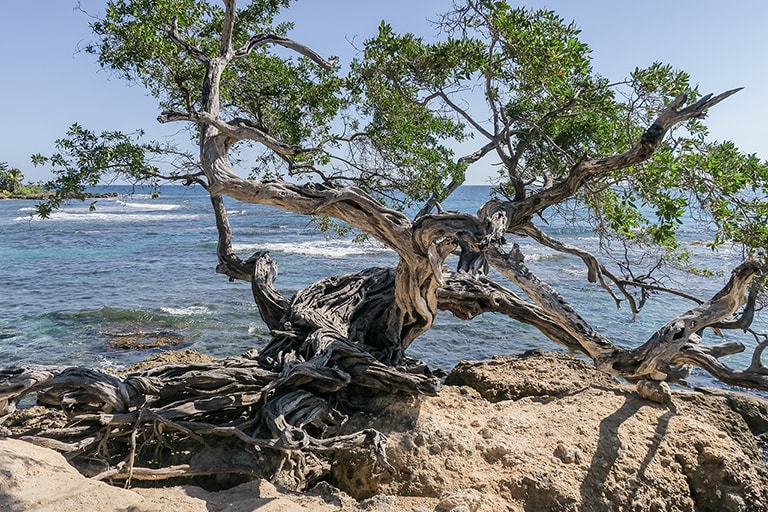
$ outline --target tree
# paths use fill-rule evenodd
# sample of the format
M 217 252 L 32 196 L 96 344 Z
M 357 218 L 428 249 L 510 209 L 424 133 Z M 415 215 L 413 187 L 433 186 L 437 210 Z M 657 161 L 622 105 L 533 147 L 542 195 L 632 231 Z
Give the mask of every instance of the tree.
M 21 187 L 24 177 L 22 173 L 19 169 L 9 167 L 7 162 L 0 162 L 0 191 L 5 190 L 14 193 Z
M 361 445 L 371 446 L 385 470 L 384 437 L 373 430 L 342 436 L 339 403 L 356 401 L 362 390 L 437 393 L 440 382 L 420 363 L 407 357 L 406 348 L 431 326 L 439 308 L 466 319 L 493 310 L 533 325 L 567 349 L 589 355 L 602 370 L 639 384 L 639 390 L 663 390 L 666 382 L 682 382 L 695 364 L 728 383 L 768 390 L 768 376 L 759 356 L 768 341 L 759 342 L 752 367 L 738 372 L 717 359 L 745 348 L 739 343 L 701 345 L 704 330 L 749 329 L 761 289 L 766 229 L 766 166 L 755 157 L 741 153 L 730 143 L 709 143 L 701 117 L 737 90 L 700 97 L 685 74 L 660 64 L 634 71 L 628 80 L 612 84 L 592 71 L 587 47 L 578 40 L 578 30 L 551 12 L 513 9 L 503 2 L 468 0 L 440 19 L 443 38 L 435 43 L 396 33 L 385 23 L 346 77 L 339 77 L 336 62 L 285 36 L 288 25 L 270 26 L 285 0 L 256 0 L 238 10 L 235 0 L 224 0 L 223 7 L 196 0 L 114 0 L 92 26 L 96 40 L 86 47 L 107 70 L 146 87 L 162 106 L 159 122 L 187 123 L 199 147 L 199 160 L 165 173 L 152 157 L 179 153 L 112 132 L 98 135 L 75 125 L 51 158 L 37 156 L 37 163 L 50 165 L 57 177 L 48 186 L 60 193 L 40 213 L 48 213 L 58 200 L 111 173 L 146 180 L 168 179 L 200 184 L 210 193 L 218 232 L 218 273 L 250 283 L 262 317 L 273 333 L 270 343 L 259 351 L 204 365 L 171 365 L 119 378 L 84 369 L 9 369 L 0 374 L 0 389 L 8 399 L 5 411 L 30 390 L 94 426 L 65 433 L 81 441 L 59 446 L 77 462 L 98 454 L 110 467 L 100 476 L 127 479 L 242 470 L 240 466 L 166 468 L 168 461 L 191 456 L 188 446 L 219 439 L 254 447 L 265 472 L 291 466 L 298 486 L 323 474 L 322 454 Z M 655 266 L 683 256 L 674 229 L 687 208 L 701 205 L 718 232 L 712 244 L 742 243 L 747 257 L 721 292 L 670 321 L 638 348 L 621 348 L 591 327 L 559 293 L 527 268 L 520 247 L 506 241 L 522 235 L 550 248 L 579 256 L 589 271 L 589 279 L 638 312 L 649 290 L 667 290 L 651 273 L 635 278 L 627 258 L 613 272 L 595 255 L 559 241 L 538 228 L 532 219 L 569 202 L 585 207 L 600 234 L 626 245 L 661 246 L 666 254 Z M 398 267 L 324 279 L 286 300 L 273 288 L 277 267 L 265 252 L 244 259 L 233 251 L 233 236 L 222 196 L 324 219 L 334 219 L 380 241 L 399 255 Z M 440 205 L 483 158 L 492 156 L 502 165 L 496 194 L 475 215 L 445 212 Z M 236 161 L 254 152 L 257 167 L 247 178 L 238 175 Z M 518 289 L 517 293 L 488 277 L 491 266 Z M 456 141 L 476 141 L 476 150 L 456 156 Z M 420 214 L 410 219 L 401 207 L 421 205 Z M 161 457 L 137 448 L 137 436 L 145 447 L 154 446 Z M 284 458 L 277 464 L 263 458 L 276 451 Z M 173 444 L 161 440 L 162 431 L 172 432 Z M 281 47 L 297 57 L 278 55 L 272 48 Z

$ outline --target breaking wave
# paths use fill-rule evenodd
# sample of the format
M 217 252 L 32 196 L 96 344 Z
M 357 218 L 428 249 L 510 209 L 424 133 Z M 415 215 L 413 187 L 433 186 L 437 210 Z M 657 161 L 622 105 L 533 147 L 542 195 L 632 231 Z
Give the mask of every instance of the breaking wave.
M 49 218 L 44 221 L 49 222 L 111 222 L 133 223 L 154 222 L 162 222 L 176 220 L 188 220 L 199 219 L 204 216 L 196 214 L 168 214 L 164 215 L 131 213 L 111 213 L 98 211 L 94 212 L 75 213 L 63 211 L 59 211 L 51 214 Z M 34 216 L 15 217 L 13 221 L 40 221 L 45 220 Z
M 268 242 L 264 244 L 234 244 L 234 249 L 239 252 L 253 252 L 259 250 L 267 250 L 271 252 L 303 255 L 327 258 L 343 258 L 351 256 L 368 256 L 395 253 L 383 245 L 376 243 L 359 243 L 343 240 L 322 240 L 320 241 L 309 241 L 297 243 L 283 242 Z
M 204 306 L 192 306 L 180 308 L 168 307 L 164 306 L 159 309 L 165 313 L 174 316 L 185 316 L 204 315 L 210 313 L 210 309 Z
M 181 208 L 181 205 L 175 204 L 151 203 L 143 203 L 121 202 L 121 205 L 127 208 L 131 208 L 154 211 L 155 210 L 160 211 L 164 211 L 173 210 Z

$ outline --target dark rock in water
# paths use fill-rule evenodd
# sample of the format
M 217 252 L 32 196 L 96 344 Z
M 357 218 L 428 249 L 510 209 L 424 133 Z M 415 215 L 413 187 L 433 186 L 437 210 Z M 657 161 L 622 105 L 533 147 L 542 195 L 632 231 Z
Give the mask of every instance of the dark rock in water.
M 183 340 L 183 336 L 179 333 L 167 330 L 133 330 L 129 331 L 107 331 L 100 333 L 107 337 L 107 344 L 109 349 L 122 349 L 126 350 L 155 348 L 181 344 Z

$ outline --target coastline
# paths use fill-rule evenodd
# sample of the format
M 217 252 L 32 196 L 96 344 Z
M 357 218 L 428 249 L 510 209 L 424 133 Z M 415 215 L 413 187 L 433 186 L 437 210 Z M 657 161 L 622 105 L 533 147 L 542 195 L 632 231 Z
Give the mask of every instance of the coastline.
M 0 199 L 27 200 L 47 200 L 54 195 L 50 191 L 45 193 L 31 194 L 0 194 Z M 65 199 L 79 199 L 83 200 L 88 199 L 93 199 L 118 197 L 118 192 L 107 192 L 105 193 L 85 193 L 79 196 L 69 196 Z

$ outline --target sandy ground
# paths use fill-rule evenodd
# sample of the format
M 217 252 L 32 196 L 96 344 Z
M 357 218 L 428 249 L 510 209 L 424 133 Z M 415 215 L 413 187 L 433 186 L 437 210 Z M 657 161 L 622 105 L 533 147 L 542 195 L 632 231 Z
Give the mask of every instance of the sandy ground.
M 373 475 L 369 453 L 362 451 L 337 457 L 332 463 L 332 479 L 305 493 L 293 493 L 261 479 L 223 491 L 209 492 L 195 486 L 121 489 L 80 476 L 58 453 L 14 438 L 0 438 L 0 510 L 11 512 L 39 511 L 168 512 L 358 511 L 469 512 L 498 511 L 768 511 L 768 470 L 757 442 L 768 432 L 768 406 L 761 400 L 742 394 L 677 391 L 669 403 L 652 403 L 583 362 L 564 355 L 539 353 L 460 365 L 448 378 L 448 383 L 438 397 L 386 397 L 371 402 L 372 410 L 351 416 L 348 429 L 375 427 L 389 437 L 388 457 L 396 472 Z

